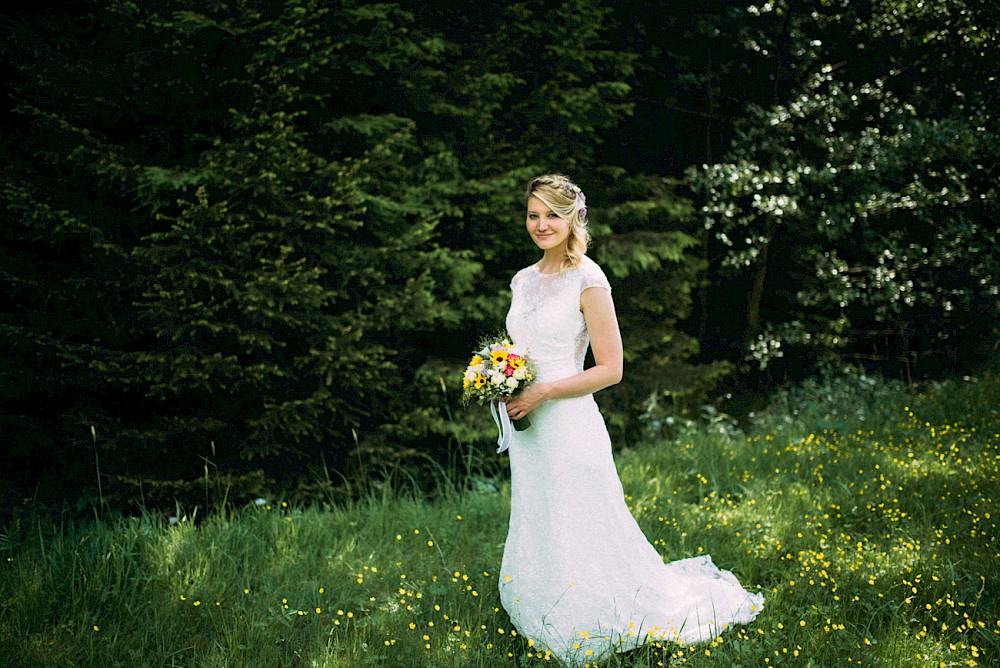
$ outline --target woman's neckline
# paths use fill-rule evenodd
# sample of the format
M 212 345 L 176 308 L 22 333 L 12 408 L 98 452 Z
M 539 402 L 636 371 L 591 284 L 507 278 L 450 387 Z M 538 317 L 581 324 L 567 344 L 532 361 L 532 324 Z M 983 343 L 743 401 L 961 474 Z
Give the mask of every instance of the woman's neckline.
M 541 271 L 537 265 L 531 265 L 535 273 L 540 276 L 553 276 L 558 275 L 562 271 L 551 272 L 547 272 Z
M 564 272 L 560 266 L 560 269 L 556 271 L 552 272 L 546 272 L 542 271 L 539 267 L 539 263 L 537 262 L 531 266 L 535 273 L 541 276 L 556 276 Z

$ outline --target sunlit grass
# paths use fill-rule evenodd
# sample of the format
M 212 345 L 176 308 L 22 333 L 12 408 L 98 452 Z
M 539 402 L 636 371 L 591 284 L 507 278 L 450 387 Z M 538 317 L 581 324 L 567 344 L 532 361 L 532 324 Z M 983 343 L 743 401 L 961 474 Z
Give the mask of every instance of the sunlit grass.
M 996 520 L 1000 470 L 1000 381 L 992 378 L 927 388 L 919 395 L 891 385 L 853 377 L 810 384 L 781 396 L 746 432 L 701 426 L 617 457 L 629 504 L 651 541 L 668 560 L 710 552 L 715 562 L 767 597 L 765 612 L 751 625 L 727 631 L 712 645 L 651 647 L 607 662 L 608 666 L 988 666 L 1000 662 L 1000 554 Z M 431 503 L 386 492 L 349 507 L 302 509 L 278 502 L 177 524 L 152 516 L 77 528 L 24 519 L 8 528 L 0 574 L 0 660 L 14 666 L 498 666 L 555 663 L 512 629 L 498 601 L 496 582 L 508 514 L 507 489 L 489 490 L 449 495 Z

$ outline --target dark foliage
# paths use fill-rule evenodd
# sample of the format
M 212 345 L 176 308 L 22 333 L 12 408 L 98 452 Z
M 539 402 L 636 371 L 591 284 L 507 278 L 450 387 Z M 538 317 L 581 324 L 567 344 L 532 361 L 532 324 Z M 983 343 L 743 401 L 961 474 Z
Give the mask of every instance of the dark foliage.
M 486 438 L 489 417 L 453 406 L 459 371 L 479 334 L 503 325 L 509 277 L 535 253 L 521 228 L 521 187 L 536 172 L 573 174 L 593 202 L 594 255 L 610 274 L 626 340 L 627 381 L 601 398 L 618 443 L 635 443 L 666 416 L 698 411 L 724 377 L 735 391 L 809 372 L 828 359 L 862 360 L 891 373 L 938 373 L 975 366 L 994 352 L 998 326 L 995 212 L 998 156 L 996 100 L 997 18 L 989 3 L 771 3 L 740 8 L 724 2 L 604 4 L 587 0 L 530 4 L 208 1 L 152 0 L 140 2 L 70 2 L 3 17 L 4 145 L 9 167 L 0 178 L 6 220 L 0 241 L 0 283 L 6 297 L 0 316 L 7 354 L 0 358 L 0 422 L 9 441 L 3 460 L 16 494 L 50 502 L 134 504 L 204 503 L 206 479 L 241 499 L 277 486 L 310 496 L 314 477 L 451 467 L 458 476 L 482 457 L 466 456 Z

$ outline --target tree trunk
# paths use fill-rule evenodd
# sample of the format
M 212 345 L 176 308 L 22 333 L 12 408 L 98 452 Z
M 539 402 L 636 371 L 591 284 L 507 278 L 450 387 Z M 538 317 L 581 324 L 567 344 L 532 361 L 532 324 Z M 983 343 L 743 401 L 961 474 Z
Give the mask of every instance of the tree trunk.
M 746 334 L 744 341 L 744 350 L 748 349 L 750 343 L 760 328 L 760 310 L 766 276 L 770 240 L 766 240 L 763 245 L 757 260 L 757 269 L 754 278 L 748 304 L 748 316 Z

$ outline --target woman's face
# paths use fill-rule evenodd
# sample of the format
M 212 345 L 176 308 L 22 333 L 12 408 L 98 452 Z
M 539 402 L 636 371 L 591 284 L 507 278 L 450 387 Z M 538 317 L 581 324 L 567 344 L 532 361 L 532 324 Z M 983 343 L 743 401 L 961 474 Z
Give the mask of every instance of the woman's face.
M 567 244 L 571 225 L 569 221 L 560 217 L 538 198 L 533 196 L 527 200 L 526 227 L 534 243 L 542 250 L 556 249 Z

